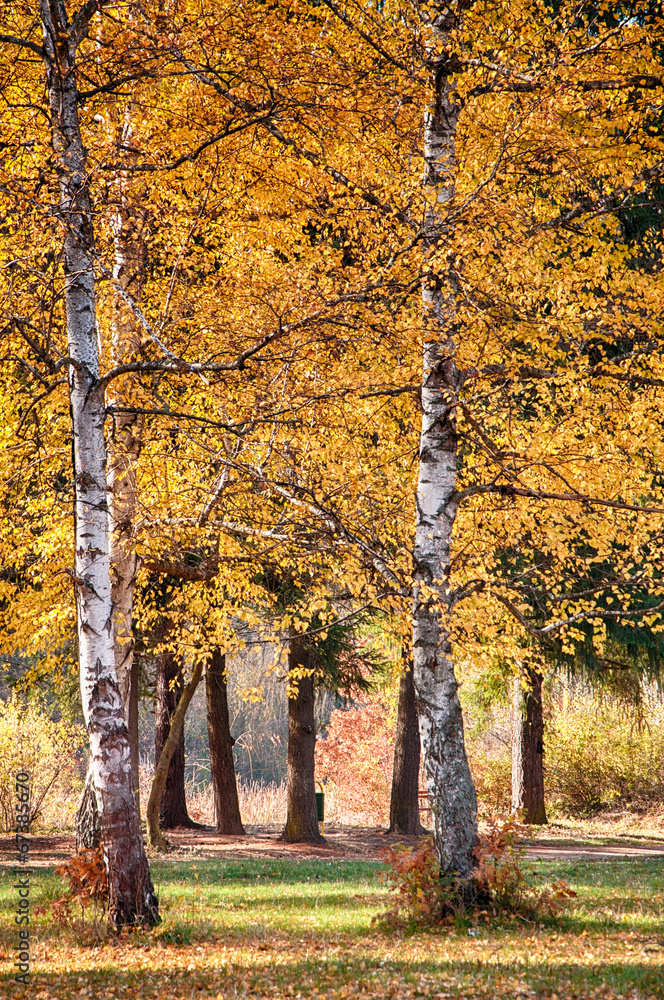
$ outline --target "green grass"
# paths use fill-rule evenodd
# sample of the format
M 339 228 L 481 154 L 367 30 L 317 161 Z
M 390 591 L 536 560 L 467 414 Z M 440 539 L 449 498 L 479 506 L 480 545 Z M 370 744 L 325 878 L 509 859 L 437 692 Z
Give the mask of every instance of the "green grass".
M 179 1000 L 245 997 L 344 1000 L 359 997 L 388 997 L 394 1000 L 524 996 L 559 997 L 664 997 L 664 861 L 650 859 L 637 861 L 535 862 L 531 865 L 545 881 L 564 876 L 578 895 L 564 916 L 534 924 L 517 919 L 461 920 L 451 929 L 386 931 L 370 921 L 387 906 L 387 892 L 380 879 L 381 863 L 316 860 L 179 861 L 153 863 L 152 869 L 164 919 L 157 929 L 103 941 L 92 927 L 61 931 L 45 915 L 34 918 L 33 931 L 35 961 L 31 994 L 41 1000 L 94 997 L 133 1000 L 137 997 Z M 0 887 L 0 942 L 3 979 L 0 995 L 16 996 L 24 989 L 11 982 L 11 960 L 17 932 L 13 922 L 15 896 L 6 872 Z M 35 905 L 61 893 L 61 881 L 47 869 L 32 876 L 32 898 Z
M 189 921 L 196 935 L 212 930 L 229 933 L 240 939 L 243 935 L 272 932 L 295 933 L 316 928 L 319 932 L 368 933 L 372 916 L 387 894 L 378 877 L 383 867 L 379 862 L 250 860 L 239 862 L 198 861 L 175 866 L 164 862 L 152 865 L 153 876 L 165 927 L 157 934 L 167 934 L 171 920 Z

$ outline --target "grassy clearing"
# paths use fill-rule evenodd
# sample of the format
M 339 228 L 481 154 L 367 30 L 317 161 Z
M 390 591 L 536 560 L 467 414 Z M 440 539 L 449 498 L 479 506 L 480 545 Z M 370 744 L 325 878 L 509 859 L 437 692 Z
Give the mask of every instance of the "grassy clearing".
M 162 905 L 163 924 L 151 934 L 138 933 L 104 941 L 91 923 L 74 931 L 60 931 L 43 915 L 32 923 L 33 976 L 28 992 L 37 1000 L 69 998 L 205 998 L 284 997 L 341 1000 L 348 997 L 428 998 L 487 997 L 664 997 L 664 861 L 654 860 L 566 863 L 539 862 L 532 865 L 542 877 L 565 876 L 579 895 L 565 916 L 539 925 L 518 920 L 460 921 L 450 930 L 388 933 L 371 924 L 371 918 L 385 908 L 387 899 L 378 863 L 280 860 L 155 862 L 153 869 Z M 11 981 L 16 931 L 13 921 L 15 900 L 10 873 L 5 869 L 0 896 L 0 994 L 10 997 L 24 995 L 26 988 Z M 32 897 L 34 905 L 60 893 L 60 882 L 48 869 L 32 875 Z

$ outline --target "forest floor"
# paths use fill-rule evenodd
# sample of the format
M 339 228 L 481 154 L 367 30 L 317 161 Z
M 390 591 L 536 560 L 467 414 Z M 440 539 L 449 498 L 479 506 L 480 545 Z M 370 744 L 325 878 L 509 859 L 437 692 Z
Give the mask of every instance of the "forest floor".
M 428 929 L 387 926 L 378 919 L 391 904 L 379 861 L 318 858 L 272 857 L 233 859 L 180 857 L 150 862 L 163 921 L 156 929 L 109 936 L 101 915 L 74 913 L 68 926 L 58 925 L 47 905 L 63 893 L 63 883 L 49 867 L 33 868 L 29 878 L 33 911 L 30 926 L 30 985 L 15 983 L 17 883 L 9 870 L 0 882 L 0 996 L 12 1000 L 29 996 L 35 1000 L 326 1000 L 634 1000 L 660 1000 L 664 995 L 664 859 L 648 857 L 604 860 L 531 861 L 534 876 L 543 886 L 562 876 L 577 894 L 564 913 L 537 921 L 482 913 L 457 917 L 451 925 Z
M 560 823 L 540 832 L 528 845 L 530 878 L 541 888 L 562 877 L 577 894 L 560 915 L 536 920 L 484 912 L 457 916 L 452 924 L 431 929 L 386 924 L 381 918 L 392 904 L 378 852 L 384 847 L 417 838 L 387 837 L 375 828 L 326 828 L 326 844 L 312 847 L 279 843 L 277 827 L 252 828 L 246 838 L 217 837 L 210 831 L 168 831 L 174 850 L 151 858 L 151 868 L 163 922 L 153 930 L 109 935 L 102 914 L 72 910 L 71 920 L 57 923 L 50 903 L 64 894 L 64 884 L 52 867 L 73 852 L 73 837 L 31 837 L 30 868 L 30 986 L 14 982 L 19 929 L 15 922 L 19 899 L 14 838 L 5 835 L 0 843 L 0 998 L 42 1000 L 342 1000 L 625 1000 L 664 1000 L 664 836 L 658 826 L 620 836 L 611 827 Z
M 247 826 L 247 837 L 218 836 L 212 828 L 190 830 L 179 828 L 165 833 L 173 849 L 166 854 L 155 854 L 159 859 L 177 861 L 186 858 L 233 860 L 258 859 L 302 859 L 379 861 L 382 850 L 397 843 L 414 845 L 420 838 L 385 834 L 382 828 L 328 826 L 325 830 L 325 843 L 318 845 L 286 844 L 280 840 L 281 827 L 275 825 Z M 644 832 L 623 832 L 606 824 L 600 827 L 588 820 L 585 824 L 567 822 L 538 828 L 537 833 L 527 841 L 527 857 L 554 860 L 584 860 L 638 857 L 664 858 L 664 829 L 646 827 Z M 75 840 L 72 834 L 44 834 L 30 837 L 30 861 L 32 866 L 49 867 L 62 862 L 75 851 Z M 16 859 L 16 840 L 10 835 L 0 836 L 0 866 L 13 865 Z

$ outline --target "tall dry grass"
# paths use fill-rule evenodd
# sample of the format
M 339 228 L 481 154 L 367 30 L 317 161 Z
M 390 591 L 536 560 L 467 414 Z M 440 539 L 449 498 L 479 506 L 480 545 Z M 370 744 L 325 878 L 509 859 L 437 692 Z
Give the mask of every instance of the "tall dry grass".
M 285 782 L 278 784 L 272 783 L 264 784 L 253 782 L 238 782 L 238 794 L 241 814 L 244 824 L 250 826 L 279 826 L 285 824 L 287 803 Z M 353 826 L 365 825 L 378 826 L 383 822 L 383 813 L 375 815 L 365 810 L 360 814 L 348 807 L 335 789 L 327 787 L 325 791 L 325 822 L 330 825 Z M 189 813 L 193 819 L 206 825 L 214 825 L 214 812 L 211 786 L 198 785 L 187 787 L 187 800 Z
M 286 788 L 284 782 L 278 785 L 273 782 L 263 785 L 256 781 L 251 781 L 246 783 L 238 782 L 238 795 L 242 820 L 247 825 L 271 825 L 285 822 L 286 810 Z M 187 786 L 187 803 L 189 812 L 192 818 L 211 827 L 215 821 L 212 790 L 211 785 Z

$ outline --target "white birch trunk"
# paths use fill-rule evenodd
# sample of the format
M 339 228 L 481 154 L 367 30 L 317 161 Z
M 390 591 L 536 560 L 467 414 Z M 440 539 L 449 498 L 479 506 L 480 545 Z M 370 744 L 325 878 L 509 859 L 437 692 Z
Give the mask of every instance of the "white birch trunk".
M 428 199 L 425 250 L 430 260 L 435 252 L 437 259 L 423 286 L 424 335 L 423 354 L 422 415 L 417 493 L 417 522 L 414 555 L 413 642 L 414 674 L 424 767 L 434 823 L 434 839 L 443 874 L 459 877 L 466 886 L 462 895 L 472 895 L 472 876 L 476 863 L 473 852 L 477 842 L 477 809 L 476 796 L 465 752 L 462 715 L 449 640 L 449 581 L 451 540 L 456 514 L 457 429 L 454 402 L 459 385 L 455 356 L 456 288 L 449 262 L 441 251 L 448 235 L 442 225 L 444 208 L 453 196 L 456 129 L 459 111 L 440 56 L 433 65 L 433 102 L 425 117 L 425 186 Z M 430 28 L 438 52 L 448 42 L 449 32 L 455 25 L 455 14 L 441 8 Z
M 157 919 L 156 903 L 140 829 L 137 807 L 132 787 L 129 742 L 115 668 L 109 552 L 103 392 L 99 390 L 99 364 L 94 275 L 94 243 L 85 151 L 81 142 L 75 62 L 76 44 L 68 23 L 64 0 L 40 0 L 52 127 L 52 143 L 57 162 L 60 191 L 59 215 L 64 229 L 64 266 L 75 484 L 75 587 L 77 606 L 80 678 L 83 711 L 90 741 L 91 767 L 100 818 L 102 846 L 109 879 L 109 920 L 117 926 L 138 921 L 153 922 Z
M 131 747 L 132 786 L 139 802 L 138 672 L 134 652 L 133 625 L 133 604 L 138 561 L 135 537 L 135 526 L 138 508 L 136 466 L 140 453 L 143 419 L 139 414 L 119 413 L 113 415 L 108 443 L 108 476 L 110 531 L 110 549 L 115 665 Z M 127 204 L 126 176 L 121 176 L 117 185 L 119 205 L 114 225 L 115 253 L 113 277 L 137 302 L 141 298 L 145 275 L 145 244 L 143 233 L 147 212 Z M 114 295 L 111 337 L 111 361 L 114 366 L 136 359 L 140 349 L 140 338 L 134 314 L 120 294 Z M 112 406 L 130 406 L 137 377 L 128 376 L 123 381 L 121 391 L 114 382 L 107 392 L 107 403 Z M 131 108 L 126 108 L 122 123 L 118 128 L 118 158 L 136 159 L 135 154 L 123 152 L 131 147 Z

